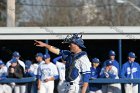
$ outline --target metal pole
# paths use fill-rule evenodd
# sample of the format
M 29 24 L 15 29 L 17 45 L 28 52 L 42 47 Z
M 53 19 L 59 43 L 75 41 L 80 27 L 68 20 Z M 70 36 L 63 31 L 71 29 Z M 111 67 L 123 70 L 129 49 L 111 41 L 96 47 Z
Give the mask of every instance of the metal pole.
M 119 77 L 121 74 L 120 75 L 121 71 L 122 61 L 122 41 L 123 40 L 119 39 L 119 46 L 118 44 L 119 48 L 118 47 L 119 55 L 119 68 L 120 66 L 119 71 Z M 122 93 L 122 91 L 120 92 Z
M 121 70 L 122 62 L 122 40 L 120 38 L 119 43 L 119 62 L 120 68 Z
M 46 47 L 45 52 L 46 53 L 48 53 L 48 49 Z M 44 40 L 46 41 L 44 42 L 48 44 L 48 40 Z

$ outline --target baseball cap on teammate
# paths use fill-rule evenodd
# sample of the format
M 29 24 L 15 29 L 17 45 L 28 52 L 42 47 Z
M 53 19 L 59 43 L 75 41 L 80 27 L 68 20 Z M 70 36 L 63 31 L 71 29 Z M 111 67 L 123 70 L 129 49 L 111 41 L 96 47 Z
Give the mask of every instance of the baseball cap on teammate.
M 0 65 L 3 65 L 4 64 L 2 60 L 0 60 Z
M 110 50 L 109 52 L 109 56 L 115 56 L 116 55 L 115 52 L 116 51 Z
M 106 66 L 110 66 L 114 64 L 113 63 L 112 61 L 107 61 Z
M 84 45 L 84 41 L 82 39 L 82 35 L 80 36 L 77 35 L 79 34 L 71 34 L 73 35 L 68 35 L 63 42 L 64 43 L 73 43 L 77 45 L 82 48 L 86 48 Z
M 92 61 L 92 63 L 100 63 L 100 60 L 97 58 L 93 58 Z
M 43 58 L 44 60 L 50 58 L 50 55 L 48 53 L 44 55 Z
M 136 57 L 135 53 L 131 52 L 128 54 L 128 57 L 132 58 L 136 58 Z
M 43 54 L 42 53 L 38 53 L 37 52 L 36 57 L 42 57 L 43 59 Z
M 15 51 L 14 53 L 13 51 L 13 57 L 20 57 L 20 56 L 19 52 Z
M 15 58 L 13 58 L 9 61 L 12 63 L 15 63 L 19 61 Z
M 26 60 L 25 63 L 25 68 L 29 69 L 32 63 L 30 60 Z

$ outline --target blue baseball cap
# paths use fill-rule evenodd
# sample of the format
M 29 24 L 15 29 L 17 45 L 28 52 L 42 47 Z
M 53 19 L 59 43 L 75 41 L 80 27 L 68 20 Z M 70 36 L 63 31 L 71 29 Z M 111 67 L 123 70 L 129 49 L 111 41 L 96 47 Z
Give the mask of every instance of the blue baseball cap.
M 43 54 L 42 53 L 38 53 L 37 52 L 36 57 L 42 57 L 43 59 Z
M 106 63 L 106 67 L 107 66 L 113 65 L 113 62 L 111 61 L 107 61 Z
M 2 60 L 0 60 L 0 65 L 3 65 L 4 64 Z
M 12 63 L 15 63 L 19 61 L 15 58 L 13 58 L 9 61 Z
M 20 56 L 19 52 L 15 51 L 14 53 L 13 51 L 13 57 L 20 57 Z
M 116 51 L 110 50 L 109 52 L 109 56 L 115 56 L 116 55 L 115 52 Z
M 92 63 L 100 63 L 100 60 L 97 58 L 93 58 L 92 61 Z
M 43 58 L 44 60 L 50 58 L 50 55 L 48 53 L 44 55 Z
M 79 46 L 79 47 L 86 48 L 84 44 L 84 40 L 83 42 L 82 38 L 73 38 L 71 42 L 72 43 L 73 43 Z
M 136 57 L 135 53 L 131 52 L 129 52 L 128 57 L 132 58 L 136 58 Z
M 29 69 L 32 63 L 30 60 L 26 60 L 25 63 L 25 68 L 28 69 Z

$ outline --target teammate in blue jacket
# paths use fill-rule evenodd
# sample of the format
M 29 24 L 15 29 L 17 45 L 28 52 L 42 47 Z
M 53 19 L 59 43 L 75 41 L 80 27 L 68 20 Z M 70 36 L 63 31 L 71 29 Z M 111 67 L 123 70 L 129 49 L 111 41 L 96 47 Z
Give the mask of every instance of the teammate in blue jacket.
M 91 79 L 95 79 L 100 77 L 99 76 L 101 69 L 99 66 L 100 62 L 98 58 L 93 58 L 91 62 L 92 62 L 91 73 Z M 90 83 L 89 86 L 89 93 L 102 93 L 101 88 L 101 84 L 96 84 Z
M 121 73 L 121 77 L 124 78 L 134 79 L 135 78 L 140 78 L 140 67 L 138 63 L 136 62 L 135 61 L 135 57 L 136 59 L 135 53 L 131 52 L 128 54 L 128 61 L 127 62 L 123 64 Z M 138 93 L 138 84 L 125 84 L 125 93 Z
M 119 74 L 120 70 L 120 69 L 118 61 L 115 60 L 115 55 L 116 57 L 115 51 L 111 50 L 109 52 L 109 59 L 104 62 L 103 67 L 105 67 L 107 62 L 110 61 L 112 61 L 114 67 L 115 66 L 118 70 L 118 73 L 120 77 L 120 72 Z

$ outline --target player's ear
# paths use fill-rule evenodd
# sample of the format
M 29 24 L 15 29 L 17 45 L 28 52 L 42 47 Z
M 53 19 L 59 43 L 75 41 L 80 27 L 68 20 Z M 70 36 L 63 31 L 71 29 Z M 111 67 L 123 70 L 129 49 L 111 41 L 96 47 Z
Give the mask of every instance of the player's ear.
M 127 58 L 130 59 L 130 57 Z

